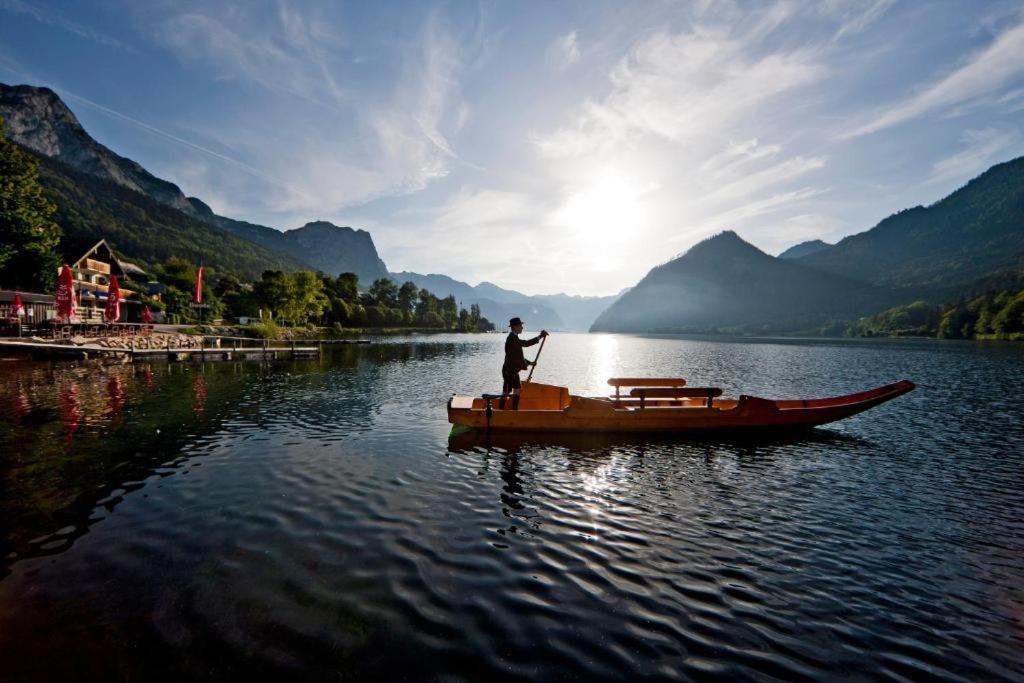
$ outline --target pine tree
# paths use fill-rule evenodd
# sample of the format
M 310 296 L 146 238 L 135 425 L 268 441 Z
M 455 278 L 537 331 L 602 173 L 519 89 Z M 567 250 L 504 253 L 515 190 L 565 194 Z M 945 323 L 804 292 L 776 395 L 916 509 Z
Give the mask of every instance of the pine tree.
M 31 157 L 5 138 L 2 118 L 0 118 L 0 286 L 38 292 L 52 291 L 61 259 L 56 251 L 60 236 L 59 226 L 50 219 L 57 208 L 47 199 L 39 182 L 38 166 Z

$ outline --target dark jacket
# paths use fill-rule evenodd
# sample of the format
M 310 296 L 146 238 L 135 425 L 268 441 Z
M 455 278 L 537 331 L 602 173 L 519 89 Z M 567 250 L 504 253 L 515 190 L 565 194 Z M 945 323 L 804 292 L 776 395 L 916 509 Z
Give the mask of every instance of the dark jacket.
M 527 340 L 520 339 L 514 332 L 510 332 L 507 337 L 505 343 L 505 358 L 502 369 L 506 371 L 518 372 L 527 369 L 527 364 L 523 352 L 523 348 L 537 344 L 541 338 L 540 336 Z

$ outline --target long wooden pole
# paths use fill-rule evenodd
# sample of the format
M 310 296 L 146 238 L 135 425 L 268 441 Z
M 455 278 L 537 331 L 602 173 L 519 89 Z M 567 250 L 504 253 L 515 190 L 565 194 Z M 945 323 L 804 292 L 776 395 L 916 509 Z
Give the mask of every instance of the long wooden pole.
M 542 337 L 539 349 L 536 356 L 527 378 L 526 378 L 525 382 L 528 383 L 531 381 L 533 373 L 542 351 L 547 337 Z

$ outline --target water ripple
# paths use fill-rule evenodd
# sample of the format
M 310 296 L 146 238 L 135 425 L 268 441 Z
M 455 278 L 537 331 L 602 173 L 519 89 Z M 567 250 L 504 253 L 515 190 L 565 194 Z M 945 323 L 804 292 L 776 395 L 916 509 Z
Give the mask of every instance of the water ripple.
M 142 678 L 205 679 L 275 676 L 282 679 L 413 678 L 464 680 L 583 679 L 871 679 L 1018 680 L 1024 677 L 1024 527 L 1022 431 L 1024 355 L 1019 345 L 913 343 L 739 343 L 605 336 L 551 338 L 543 379 L 599 391 L 611 357 L 619 374 L 678 374 L 746 393 L 795 397 L 842 393 L 907 376 L 921 387 L 898 401 L 825 430 L 768 440 L 505 436 L 448 438 L 442 405 L 451 392 L 495 389 L 500 337 L 380 339 L 373 347 L 335 349 L 321 361 L 154 366 L 17 365 L 0 377 L 0 450 L 18 455 L 1 463 L 0 532 L 0 668 L 18 680 Z

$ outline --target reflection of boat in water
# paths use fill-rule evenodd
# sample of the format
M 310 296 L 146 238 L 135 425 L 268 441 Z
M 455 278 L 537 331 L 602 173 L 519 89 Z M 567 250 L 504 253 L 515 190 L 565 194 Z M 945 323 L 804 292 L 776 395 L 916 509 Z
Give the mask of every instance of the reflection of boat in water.
M 761 429 L 782 430 L 808 428 L 836 421 L 864 411 L 913 390 L 916 385 L 906 380 L 849 395 L 810 400 L 773 400 L 744 395 L 737 399 L 723 398 L 721 389 L 685 387 L 685 380 L 670 378 L 614 378 L 608 382 L 617 389 L 615 395 L 608 397 L 585 397 L 568 394 L 568 388 L 529 382 L 524 383 L 517 405 L 498 396 L 486 394 L 479 397 L 453 396 L 448 403 L 448 420 L 458 428 L 480 429 L 485 431 L 674 433 Z M 624 387 L 631 389 L 627 395 L 621 392 Z

